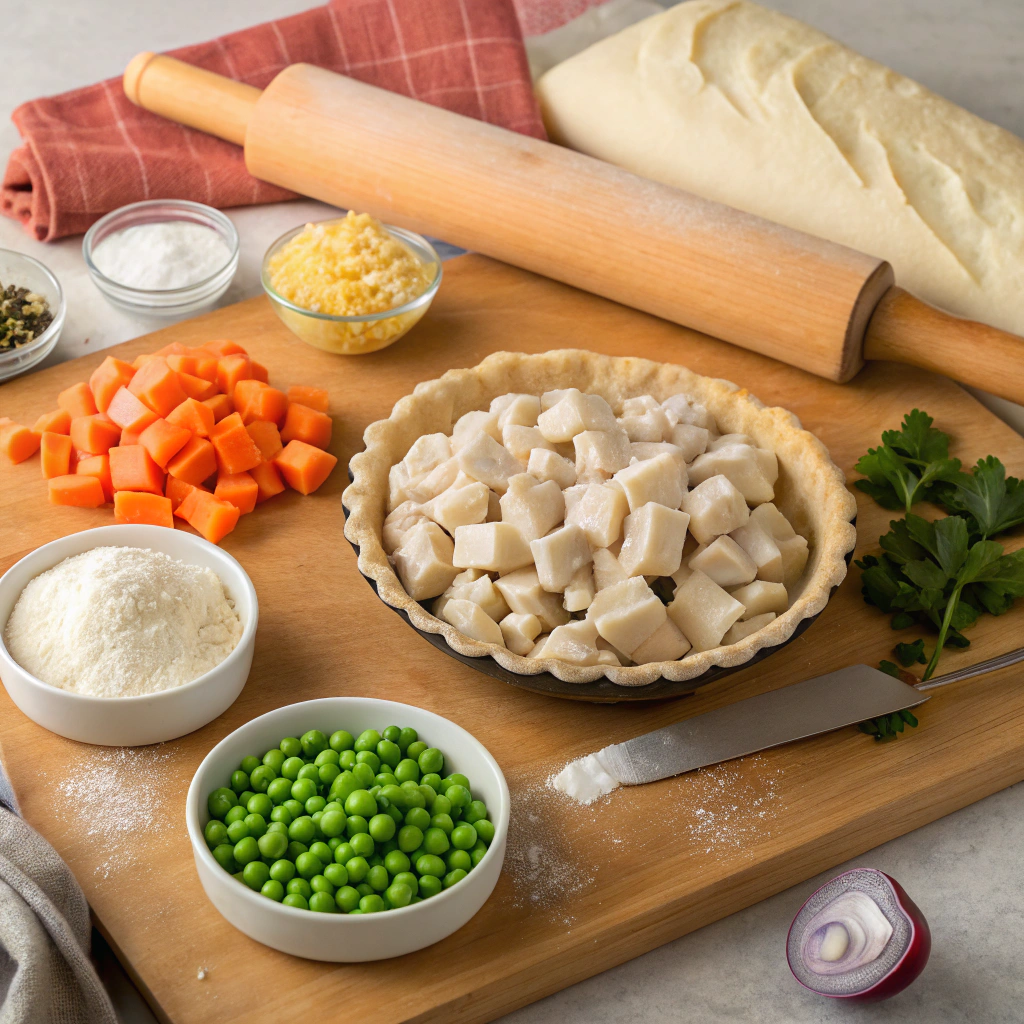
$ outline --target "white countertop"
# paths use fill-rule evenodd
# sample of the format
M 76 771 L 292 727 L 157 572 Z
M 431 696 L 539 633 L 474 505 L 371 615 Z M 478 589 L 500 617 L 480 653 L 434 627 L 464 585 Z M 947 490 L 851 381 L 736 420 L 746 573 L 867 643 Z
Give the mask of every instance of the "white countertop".
M 610 1024 L 628 1020 L 652 1024 L 805 1024 L 866 1024 L 883 1019 L 908 1024 L 1010 1024 L 1024 1019 L 1024 895 L 1018 870 L 1024 842 L 1024 786 L 1017 786 L 872 851 L 852 863 L 880 868 L 896 877 L 923 909 L 933 929 L 934 949 L 927 971 L 908 991 L 889 1003 L 870 1008 L 831 1002 L 801 991 L 786 969 L 783 944 L 791 918 L 809 892 L 848 864 L 657 950 L 508 1016 L 508 1024 Z M 770 5 L 805 20 L 1008 129 L 1024 136 L 1024 5 L 1018 0 L 857 0 L 770 0 Z M 118 0 L 35 0 L 20 7 L 15 18 L 17 45 L 8 46 L 0 88 L 0 155 L 4 160 L 18 140 L 6 117 L 19 102 L 119 74 L 136 51 L 168 49 L 305 9 L 314 0 L 179 0 L 172 4 Z M 131 338 L 155 326 L 113 311 L 95 290 L 82 265 L 80 237 L 45 246 L 29 239 L 14 222 L 0 217 L 0 245 L 36 256 L 56 272 L 67 292 L 69 311 L 63 337 L 50 362 L 70 358 Z M 296 223 L 329 216 L 331 208 L 312 202 L 299 202 L 229 211 L 243 241 L 239 273 L 224 300 L 229 303 L 259 293 L 258 264 L 269 241 Z M 100 963 L 125 1024 L 148 1024 L 152 1017 L 106 953 Z

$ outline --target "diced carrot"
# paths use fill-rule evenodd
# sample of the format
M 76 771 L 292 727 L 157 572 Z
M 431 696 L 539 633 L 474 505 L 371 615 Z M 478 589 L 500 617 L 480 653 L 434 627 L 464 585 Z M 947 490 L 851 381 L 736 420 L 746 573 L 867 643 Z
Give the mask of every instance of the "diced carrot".
M 131 364 L 118 359 L 112 356 L 108 356 L 93 373 L 89 379 L 89 385 L 98 411 L 105 413 L 113 397 L 120 387 L 128 384 L 137 371 Z
M 330 443 L 333 423 L 330 416 L 298 403 L 293 403 L 288 407 L 281 433 L 282 442 L 287 443 L 293 440 L 299 440 L 318 448 L 325 449 Z
M 337 462 L 337 457 L 300 440 L 291 440 L 273 462 L 289 486 L 306 496 L 320 487 L 330 474 Z
M 109 458 L 108 454 L 100 454 L 78 461 L 75 470 L 76 475 L 91 476 L 96 477 L 102 485 L 106 502 L 113 500 L 114 491 L 110 473 Z
M 80 463 L 88 460 L 94 457 L 93 453 L 72 447 L 70 455 L 68 473 L 73 474 L 77 472 L 77 468 Z
M 95 415 L 75 418 L 71 420 L 70 439 L 76 449 L 95 454 L 102 454 L 120 443 L 121 428 L 102 412 Z
M 134 394 L 125 387 L 121 387 L 114 395 L 107 409 L 106 414 L 111 420 L 123 429 L 140 432 L 157 418 L 157 414 L 152 411 Z
M 13 421 L 9 421 L 0 427 L 0 448 L 13 463 L 20 463 L 32 455 L 39 449 L 41 441 L 41 433 L 32 430 Z
M 218 356 L 196 349 L 191 349 L 187 354 L 171 355 L 167 356 L 168 365 L 177 372 L 199 377 L 216 384 Z
M 216 384 L 200 377 L 178 371 L 179 384 L 188 397 L 201 401 L 213 397 L 218 393 Z
M 187 397 L 181 386 L 178 376 L 169 366 L 164 358 L 158 357 L 145 363 L 128 384 L 128 389 L 145 403 L 149 408 L 160 416 L 165 416 Z
M 254 379 L 256 379 L 264 383 L 268 383 L 269 379 L 269 371 L 264 365 L 254 360 L 251 360 L 251 371 Z
M 202 401 L 214 411 L 215 422 L 219 422 L 234 412 L 234 406 L 232 400 L 228 395 L 222 394 L 218 394 L 211 398 Z
M 208 437 L 215 424 L 215 417 L 212 409 L 193 398 L 189 398 L 173 410 L 166 418 L 167 422 L 186 429 L 202 437 Z
M 194 491 L 203 489 L 197 486 L 175 477 L 167 476 L 165 495 L 171 502 L 172 512 L 179 514 L 178 510 L 187 497 Z
M 213 445 L 209 440 L 194 435 L 169 462 L 167 468 L 171 476 L 194 485 L 199 485 L 212 476 L 217 470 L 217 459 Z
M 144 524 L 174 528 L 171 500 L 167 497 L 146 492 L 135 492 L 123 490 L 114 494 L 115 522 L 123 524 Z
M 137 371 L 139 369 L 147 362 L 157 358 L 162 358 L 150 353 L 144 353 L 136 357 L 131 364 Z
M 323 413 L 329 413 L 329 395 L 326 390 L 309 386 L 293 385 L 288 388 L 287 395 L 290 402 L 298 403 Z
M 184 446 L 192 436 L 191 431 L 161 418 L 156 420 L 141 433 L 139 442 L 162 469 L 166 470 L 169 462 Z
M 188 523 L 195 510 L 198 502 L 204 495 L 210 493 L 200 486 L 186 485 L 191 487 L 191 491 L 187 492 L 173 512 Z
M 186 355 L 190 354 L 192 350 L 180 342 L 173 342 L 157 350 L 153 353 L 155 356 L 166 357 L 170 355 Z
M 41 415 L 37 420 L 32 429 L 36 432 L 41 434 L 45 431 L 63 434 L 69 434 L 71 418 L 67 410 L 59 409 L 52 412 Z
M 247 355 L 247 351 L 240 345 L 230 340 L 223 339 L 205 343 L 199 348 L 214 354 L 219 358 L 231 355 Z
M 138 429 L 126 429 L 122 430 L 119 446 L 123 447 L 139 445 L 141 435 L 145 427 Z M 154 423 L 156 418 L 154 414 Z M 146 424 L 148 427 L 150 424 Z
M 220 500 L 206 492 L 197 490 L 192 497 L 194 504 L 186 521 L 206 539 L 212 543 L 217 543 L 225 536 L 234 529 L 241 514 L 239 509 L 233 504 Z
M 233 400 L 236 409 L 246 424 L 255 420 L 266 420 L 280 425 L 284 419 L 288 406 L 288 400 L 284 393 L 258 380 L 240 380 L 234 389 Z
M 219 471 L 228 474 L 244 472 L 260 464 L 262 457 L 258 448 L 246 430 L 238 413 L 233 413 L 215 425 L 210 437 L 216 451 Z
M 282 450 L 283 446 L 277 424 L 261 420 L 256 420 L 245 425 L 247 432 L 256 444 L 265 462 L 270 462 Z
M 98 410 L 88 384 L 83 381 L 60 392 L 57 399 L 59 407 L 68 412 L 72 419 L 81 416 L 94 415 Z
M 112 484 L 115 491 L 145 491 L 162 495 L 164 488 L 164 474 L 145 448 L 141 445 L 112 447 L 109 452 L 109 460 Z
M 242 379 L 253 379 L 252 366 L 248 356 L 239 354 L 222 357 L 218 363 L 218 372 L 217 383 L 223 393 L 233 395 L 236 384 Z
M 67 475 L 72 471 L 70 465 L 71 454 L 73 445 L 72 440 L 68 435 L 49 432 L 44 432 L 40 439 L 41 468 L 43 477 L 49 479 Z
M 255 508 L 258 492 L 258 486 L 252 476 L 247 471 L 236 474 L 219 474 L 214 493 L 215 497 L 221 500 L 229 502 L 239 508 L 240 512 L 244 514 L 251 512 Z
M 97 508 L 106 501 L 100 479 L 89 475 L 62 475 L 48 480 L 49 500 L 51 504 L 90 508 Z
M 260 503 L 284 491 L 285 487 L 278 470 L 272 462 L 266 461 L 247 472 L 257 484 L 257 493 L 256 502 Z

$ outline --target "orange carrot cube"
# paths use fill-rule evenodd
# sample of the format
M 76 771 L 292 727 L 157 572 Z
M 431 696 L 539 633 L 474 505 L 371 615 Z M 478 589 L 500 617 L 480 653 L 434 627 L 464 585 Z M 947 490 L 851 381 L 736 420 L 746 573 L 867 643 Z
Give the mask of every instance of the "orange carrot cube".
M 200 377 L 178 371 L 178 376 L 181 387 L 188 397 L 201 401 L 213 397 L 217 394 L 217 385 Z
M 207 492 L 197 490 L 188 500 L 194 501 L 186 521 L 206 539 L 212 543 L 217 543 L 235 527 L 241 514 L 237 507 L 228 502 L 222 501 Z
M 157 357 L 146 362 L 137 372 L 128 385 L 128 389 L 159 416 L 165 416 L 188 397 L 181 386 L 178 376 L 169 366 L 163 357 Z
M 326 390 L 308 386 L 294 385 L 288 388 L 287 395 L 290 402 L 294 402 L 323 413 L 329 413 L 329 395 Z
M 233 398 L 237 410 L 246 424 L 256 420 L 264 420 L 280 425 L 285 417 L 289 403 L 286 395 L 278 389 L 270 387 L 260 381 L 240 381 L 236 388 Z
M 288 485 L 306 496 L 318 489 L 330 474 L 337 462 L 337 457 L 300 440 L 291 440 L 273 462 Z
M 128 384 L 136 372 L 135 368 L 131 364 L 118 359 L 112 356 L 108 356 L 93 373 L 89 379 L 89 384 L 98 412 L 106 412 L 113 397 L 120 387 Z
M 91 416 L 72 418 L 70 430 L 70 440 L 76 449 L 93 454 L 102 454 L 120 443 L 121 428 L 102 412 Z
M 166 469 L 171 458 L 180 451 L 192 436 L 191 431 L 161 418 L 153 422 L 140 434 L 139 444 L 147 450 L 152 458 L 162 469 Z
M 248 472 L 257 485 L 257 493 L 256 502 L 260 503 L 284 491 L 285 487 L 278 470 L 271 461 L 265 461 Z
M 69 434 L 70 430 L 71 417 L 66 410 L 59 409 L 52 412 L 41 415 L 37 420 L 32 429 L 40 434 L 46 431 L 63 434 Z
M 228 395 L 232 395 L 238 382 L 244 379 L 253 379 L 251 362 L 246 355 L 237 354 L 223 357 L 218 361 L 218 373 L 217 382 L 222 392 Z
M 51 504 L 90 508 L 96 508 L 104 504 L 105 498 L 100 480 L 93 476 L 83 475 L 63 475 L 49 479 L 48 484 L 49 500 Z
M 232 341 L 224 339 L 225 340 L 217 340 L 205 343 L 198 349 L 193 351 L 206 351 L 212 353 L 219 359 L 229 355 L 247 355 L 246 350 L 240 345 Z
M 146 353 L 138 355 L 132 362 L 133 369 L 138 370 L 147 362 L 160 357 L 151 353 Z
M 42 434 L 9 420 L 0 429 L 0 448 L 13 463 L 20 463 L 39 450 Z
M 283 445 L 277 425 L 274 423 L 261 420 L 256 420 L 246 425 L 246 430 L 259 449 L 264 462 L 270 462 L 282 449 Z
M 57 401 L 59 407 L 67 412 L 72 419 L 81 416 L 94 415 L 98 410 L 88 383 L 80 382 L 59 393 Z
M 174 528 L 171 501 L 167 497 L 147 492 L 123 491 L 115 492 L 114 499 L 115 522 L 121 524 L 146 524 Z
M 157 415 L 126 387 L 121 387 L 112 398 L 105 414 L 122 429 L 140 432 L 157 418 Z
M 262 457 L 258 448 L 246 430 L 238 413 L 233 413 L 215 425 L 210 437 L 216 451 L 219 471 L 226 474 L 232 474 L 244 472 L 260 464 Z
M 187 354 L 166 356 L 169 365 L 177 372 L 186 374 L 204 379 L 209 382 L 216 383 L 218 357 L 198 349 L 191 349 Z
M 173 342 L 155 351 L 153 355 L 165 358 L 170 355 L 186 355 L 190 354 L 192 350 L 180 342 Z
M 333 421 L 330 416 L 298 403 L 293 403 L 288 407 L 281 433 L 282 442 L 287 443 L 293 440 L 299 440 L 315 447 L 325 449 L 331 441 Z
M 217 472 L 217 460 L 213 444 L 205 438 L 193 435 L 177 454 L 168 463 L 167 470 L 172 477 L 198 486 Z
M 41 467 L 43 477 L 49 479 L 67 475 L 72 472 L 70 463 L 73 444 L 72 440 L 68 435 L 49 432 L 44 432 L 40 439 Z
M 194 491 L 203 489 L 197 486 L 175 477 L 167 476 L 165 496 L 171 501 L 172 512 L 179 515 L 179 508 L 188 496 Z
M 267 368 L 255 360 L 251 360 L 251 371 L 254 379 L 258 380 L 264 383 L 268 383 L 269 379 L 269 372 Z
M 109 464 L 109 456 L 105 453 L 78 461 L 75 470 L 76 475 L 96 477 L 102 485 L 106 501 L 112 501 L 114 493 Z
M 208 437 L 215 424 L 215 417 L 212 409 L 194 398 L 189 398 L 173 410 L 166 418 L 167 422 L 186 429 L 202 437 Z
M 145 448 L 141 444 L 111 448 L 108 454 L 112 484 L 115 491 L 146 491 L 163 496 L 164 474 Z
M 223 394 L 219 394 L 211 398 L 203 400 L 203 404 L 207 405 L 214 411 L 215 422 L 218 423 L 235 411 L 232 399 L 227 395 Z
M 257 483 L 248 472 L 235 474 L 219 474 L 213 496 L 221 500 L 229 502 L 237 507 L 241 513 L 246 514 L 253 510 L 257 502 L 258 488 Z

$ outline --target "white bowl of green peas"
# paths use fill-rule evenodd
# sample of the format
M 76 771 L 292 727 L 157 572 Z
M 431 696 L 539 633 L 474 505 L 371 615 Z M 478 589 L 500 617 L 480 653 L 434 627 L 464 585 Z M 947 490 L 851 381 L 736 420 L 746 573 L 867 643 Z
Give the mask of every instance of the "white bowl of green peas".
M 361 962 L 401 956 L 443 940 L 470 920 L 494 891 L 504 859 L 510 804 L 506 781 L 495 759 L 479 741 L 455 723 L 418 707 L 369 698 L 331 697 L 295 704 L 262 715 L 227 736 L 210 751 L 192 779 L 186 802 L 186 819 L 200 881 L 214 906 L 231 924 L 256 941 L 298 957 L 331 962 Z

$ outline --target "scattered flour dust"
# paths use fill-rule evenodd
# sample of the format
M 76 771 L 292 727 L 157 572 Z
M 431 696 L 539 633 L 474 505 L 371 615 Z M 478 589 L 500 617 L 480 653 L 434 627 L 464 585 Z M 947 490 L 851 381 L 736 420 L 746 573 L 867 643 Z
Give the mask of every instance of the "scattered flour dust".
M 597 752 L 590 754 L 571 762 L 560 772 L 553 776 L 550 781 L 553 788 L 582 804 L 587 805 L 619 788 L 620 782 L 608 773 Z

